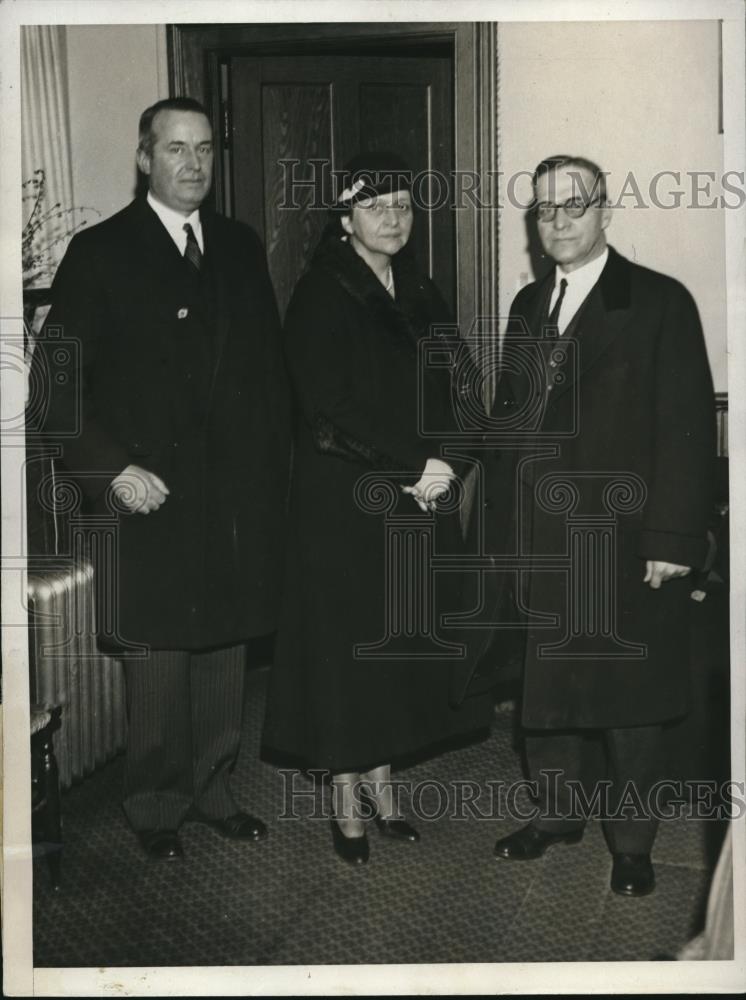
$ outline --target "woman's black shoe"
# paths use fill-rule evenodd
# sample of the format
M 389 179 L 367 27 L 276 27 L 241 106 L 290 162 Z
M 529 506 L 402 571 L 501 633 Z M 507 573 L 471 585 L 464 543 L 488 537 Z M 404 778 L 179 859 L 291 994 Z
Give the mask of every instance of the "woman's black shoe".
M 412 843 L 420 841 L 420 835 L 418 831 L 406 821 L 399 819 L 383 819 L 376 815 L 375 821 L 378 828 L 382 835 L 399 840 L 407 841 Z
M 377 826 L 381 834 L 393 839 L 414 843 L 420 841 L 420 834 L 411 824 L 401 819 L 384 819 L 379 816 L 377 804 L 367 791 L 361 788 L 360 793 L 361 803 L 365 804 L 370 810 Z
M 356 837 L 346 837 L 335 820 L 331 819 L 331 824 L 333 843 L 336 854 L 345 861 L 354 865 L 362 865 L 367 863 L 369 859 L 369 846 L 366 834 Z

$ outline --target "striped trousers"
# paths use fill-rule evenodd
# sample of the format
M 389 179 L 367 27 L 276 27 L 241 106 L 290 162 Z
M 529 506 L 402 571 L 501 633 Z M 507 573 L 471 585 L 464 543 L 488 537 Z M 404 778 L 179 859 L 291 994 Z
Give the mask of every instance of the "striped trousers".
M 229 787 L 229 780 L 240 746 L 246 650 L 244 645 L 197 652 L 152 650 L 144 661 L 125 661 L 128 722 L 124 809 L 133 830 L 178 829 L 192 806 L 211 819 L 225 818 L 239 811 Z

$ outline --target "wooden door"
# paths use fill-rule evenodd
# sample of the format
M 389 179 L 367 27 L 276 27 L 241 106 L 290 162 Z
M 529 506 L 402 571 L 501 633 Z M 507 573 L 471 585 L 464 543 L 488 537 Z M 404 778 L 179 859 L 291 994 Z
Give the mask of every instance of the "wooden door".
M 454 217 L 450 206 L 453 163 L 453 63 L 450 55 L 237 55 L 224 58 L 221 75 L 222 102 L 229 108 L 229 124 L 221 152 L 220 189 L 223 211 L 255 227 L 265 242 L 271 275 L 283 315 L 296 281 L 308 263 L 328 218 L 326 207 L 335 192 L 331 171 L 338 171 L 359 150 L 393 150 L 404 158 L 414 173 L 419 204 L 412 239 L 419 268 L 433 278 L 451 307 L 456 310 Z

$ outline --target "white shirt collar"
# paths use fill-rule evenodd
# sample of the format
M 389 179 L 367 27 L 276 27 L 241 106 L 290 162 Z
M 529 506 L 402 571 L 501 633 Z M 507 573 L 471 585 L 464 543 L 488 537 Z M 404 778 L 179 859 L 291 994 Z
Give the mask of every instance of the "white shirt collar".
M 155 212 L 183 255 L 185 251 L 187 238 L 184 229 L 186 222 L 191 225 L 201 251 L 204 253 L 204 247 L 202 229 L 198 208 L 187 217 L 167 206 L 154 197 L 149 190 L 147 196 L 147 202 Z
M 586 294 L 599 279 L 608 258 L 609 249 L 607 245 L 601 255 L 573 271 L 566 273 L 557 265 L 555 269 L 555 288 L 559 288 L 562 279 L 566 279 L 568 284 L 567 293 L 574 286 L 585 288 Z
M 574 271 L 566 273 L 561 270 L 559 266 L 555 267 L 554 285 L 550 299 L 549 310 L 551 310 L 559 297 L 561 280 L 566 280 L 567 284 L 557 323 L 558 333 L 562 335 L 591 290 L 598 281 L 607 261 L 609 252 L 607 245 L 601 255 Z

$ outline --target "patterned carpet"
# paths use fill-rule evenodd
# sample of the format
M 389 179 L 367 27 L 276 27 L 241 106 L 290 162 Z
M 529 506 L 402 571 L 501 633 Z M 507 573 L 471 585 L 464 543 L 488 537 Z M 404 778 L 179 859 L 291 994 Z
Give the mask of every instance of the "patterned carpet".
M 423 836 L 418 846 L 384 840 L 371 828 L 371 860 L 367 867 L 353 870 L 334 856 L 328 822 L 320 818 L 283 819 L 283 783 L 275 768 L 257 759 L 266 672 L 251 670 L 245 736 L 233 783 L 239 804 L 268 821 L 270 836 L 264 843 L 245 845 L 226 841 L 206 826 L 188 825 L 182 831 L 187 858 L 180 864 L 159 865 L 147 862 L 127 827 L 119 803 L 123 762 L 119 758 L 64 795 L 63 885 L 59 893 L 52 892 L 43 859 L 35 861 L 35 965 L 44 967 L 314 964 L 645 960 L 676 951 L 699 929 L 719 830 L 711 823 L 681 819 L 662 824 L 654 853 L 659 887 L 652 896 L 634 901 L 617 897 L 608 890 L 610 859 L 599 824 L 591 824 L 581 845 L 556 847 L 538 861 L 518 865 L 492 860 L 494 840 L 520 825 L 509 819 L 440 818 L 418 824 Z M 446 752 L 399 775 L 413 781 L 513 781 L 521 777 L 519 757 L 513 747 L 511 716 L 498 713 L 492 733 L 482 742 Z M 320 811 L 325 799 L 320 791 L 303 799 L 303 812 Z M 422 797 L 422 808 L 436 813 L 439 798 L 431 787 Z M 313 791 L 306 779 L 297 779 L 299 788 Z

